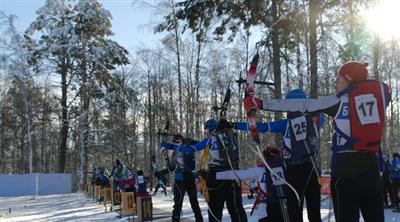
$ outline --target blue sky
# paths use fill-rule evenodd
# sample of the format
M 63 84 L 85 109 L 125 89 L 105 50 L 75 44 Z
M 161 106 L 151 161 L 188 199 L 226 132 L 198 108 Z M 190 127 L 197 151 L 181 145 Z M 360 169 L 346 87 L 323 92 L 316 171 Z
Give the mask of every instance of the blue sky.
M 164 34 L 153 34 L 153 29 L 155 22 L 162 21 L 162 17 L 153 13 L 152 9 L 143 6 L 138 4 L 131 4 L 135 2 L 138 3 L 138 0 L 99 0 L 103 7 L 111 12 L 113 17 L 112 24 L 112 29 L 115 35 L 111 38 L 129 50 L 141 45 L 149 47 L 160 42 L 160 40 Z M 0 0 L 0 10 L 4 11 L 7 14 L 14 14 L 19 18 L 16 22 L 17 29 L 21 32 L 25 30 L 28 26 L 36 17 L 35 11 L 45 4 L 45 0 Z M 157 4 L 158 0 L 148 0 L 146 1 L 152 4 Z

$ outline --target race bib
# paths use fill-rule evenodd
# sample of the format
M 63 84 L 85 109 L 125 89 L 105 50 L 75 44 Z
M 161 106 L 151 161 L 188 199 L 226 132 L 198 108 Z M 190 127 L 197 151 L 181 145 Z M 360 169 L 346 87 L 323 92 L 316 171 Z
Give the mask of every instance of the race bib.
M 365 94 L 363 95 L 359 95 L 354 97 L 356 108 L 357 114 L 361 124 L 363 125 L 368 124 L 375 123 L 379 123 L 380 121 L 377 104 L 377 100 L 375 96 L 372 94 Z
M 185 164 L 184 163 L 183 157 L 181 156 L 180 155 L 177 159 L 177 163 L 181 165 Z
M 141 184 L 145 183 L 144 178 L 143 176 L 139 176 L 138 179 L 138 183 Z
M 338 133 L 337 133 L 333 135 L 337 136 L 336 137 L 336 142 L 338 146 L 342 146 L 346 144 L 347 142 L 347 141 L 343 136 Z
M 288 150 L 290 149 L 284 148 L 283 151 L 283 158 L 286 159 L 290 159 L 291 157 L 291 151 Z
M 275 175 L 271 173 L 271 177 L 272 179 L 273 185 L 277 186 L 285 184 L 284 180 L 284 176 L 283 169 L 282 167 L 274 167 L 276 168 L 272 168 L 272 171 L 277 175 Z M 279 177 L 275 176 L 278 175 Z
M 307 124 L 305 116 L 301 116 L 291 120 L 291 126 L 294 133 L 294 134 L 296 141 L 298 141 L 305 140 L 307 135 Z

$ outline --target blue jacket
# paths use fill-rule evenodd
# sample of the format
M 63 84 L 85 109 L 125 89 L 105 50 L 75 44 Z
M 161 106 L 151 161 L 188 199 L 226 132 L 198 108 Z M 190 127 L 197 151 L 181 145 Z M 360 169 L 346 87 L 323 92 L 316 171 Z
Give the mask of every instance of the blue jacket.
M 392 178 L 400 178 L 400 159 L 398 158 L 394 158 L 392 161 L 391 166 Z
M 285 146 L 284 147 L 284 156 L 286 164 L 294 163 L 298 163 L 302 162 L 309 161 L 309 155 L 315 155 L 316 149 L 316 140 L 318 136 L 314 128 L 314 124 L 309 116 L 303 116 L 302 114 L 290 113 L 289 119 L 282 119 L 277 121 L 265 123 L 257 123 L 257 129 L 262 133 L 268 132 L 277 133 L 281 133 L 284 137 Z M 294 131 L 297 125 L 293 122 L 298 119 L 300 119 L 296 117 L 302 117 L 305 121 L 302 129 L 299 124 L 298 130 L 301 130 L 301 134 L 306 135 L 305 137 L 298 141 L 296 141 L 295 136 L 300 135 Z M 247 123 L 239 122 L 235 124 L 235 128 L 239 130 L 248 130 L 249 128 Z M 326 118 L 321 113 L 319 122 L 317 125 L 318 129 L 324 125 Z M 305 142 L 308 144 L 309 152 L 307 151 Z M 303 128 L 306 126 L 308 128 Z
M 210 145 L 209 158 L 210 156 L 209 167 L 216 169 L 219 168 L 221 169 L 228 168 L 231 168 L 227 166 L 227 158 L 225 150 L 222 149 L 222 147 L 225 147 L 229 146 L 231 150 L 230 154 L 228 154 L 232 156 L 229 157 L 231 162 L 234 166 L 235 169 L 238 165 L 239 159 L 239 148 L 236 142 L 235 144 L 236 139 L 234 133 L 230 130 L 226 131 L 222 130 L 208 138 L 206 138 L 197 143 L 190 145 L 182 144 L 178 145 L 165 142 L 165 141 L 161 142 L 161 147 L 172 150 L 184 153 L 189 154 L 202 150 L 208 145 Z

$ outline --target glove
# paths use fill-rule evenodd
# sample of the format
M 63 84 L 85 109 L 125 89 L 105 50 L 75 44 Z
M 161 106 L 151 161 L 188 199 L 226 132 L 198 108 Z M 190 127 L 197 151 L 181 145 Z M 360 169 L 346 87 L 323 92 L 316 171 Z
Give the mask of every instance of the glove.
M 257 109 L 255 108 L 261 109 L 262 107 L 262 100 L 258 98 L 256 98 L 252 96 L 248 96 L 246 97 L 245 97 L 244 101 L 243 101 L 246 112 L 248 112 L 253 109 Z
M 279 148 L 275 147 L 272 147 L 270 146 L 266 148 L 263 153 L 264 153 L 264 154 L 267 159 L 271 159 L 280 158 L 281 156 L 281 152 Z

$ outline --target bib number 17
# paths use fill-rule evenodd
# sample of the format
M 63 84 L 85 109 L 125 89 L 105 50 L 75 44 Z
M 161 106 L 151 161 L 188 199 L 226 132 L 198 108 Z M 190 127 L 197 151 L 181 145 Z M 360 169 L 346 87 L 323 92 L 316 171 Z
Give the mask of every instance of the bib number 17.
M 378 114 L 377 100 L 373 94 L 363 94 L 365 95 L 361 95 L 354 97 L 355 101 L 356 108 L 357 114 L 362 125 L 375 123 L 379 123 L 380 121 L 379 112 Z

